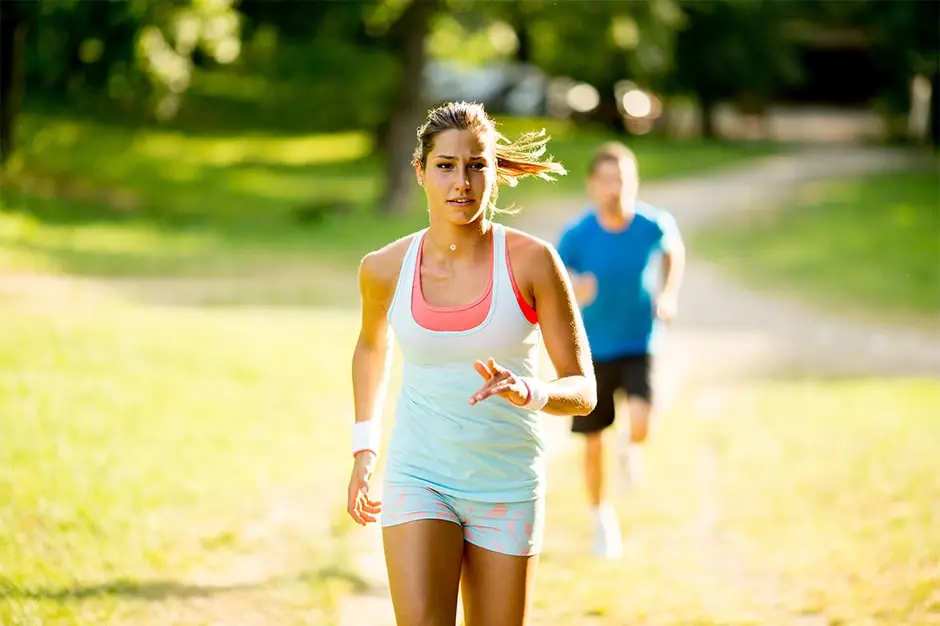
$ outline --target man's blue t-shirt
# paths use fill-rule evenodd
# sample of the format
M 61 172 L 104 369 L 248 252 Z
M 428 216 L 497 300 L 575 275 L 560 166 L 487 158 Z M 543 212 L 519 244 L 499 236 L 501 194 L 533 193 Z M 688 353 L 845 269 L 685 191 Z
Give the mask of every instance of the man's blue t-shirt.
M 654 353 L 659 325 L 655 317 L 654 305 L 660 282 L 661 255 L 679 241 L 679 232 L 674 220 L 670 215 L 645 203 L 637 202 L 635 215 L 626 229 L 619 232 L 608 232 L 601 227 L 593 210 L 589 209 L 566 227 L 558 245 L 559 255 L 568 269 L 575 273 L 592 273 L 596 279 L 597 291 L 594 301 L 583 308 L 582 314 L 593 357 L 597 361 L 606 361 L 625 356 Z

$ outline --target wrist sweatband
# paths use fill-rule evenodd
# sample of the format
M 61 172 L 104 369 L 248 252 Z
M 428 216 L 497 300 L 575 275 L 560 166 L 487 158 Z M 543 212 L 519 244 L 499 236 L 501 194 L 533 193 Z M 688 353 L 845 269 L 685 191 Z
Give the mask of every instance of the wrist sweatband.
M 359 452 L 366 450 L 371 451 L 378 456 L 381 432 L 379 423 L 375 420 L 367 420 L 354 423 L 352 429 L 352 453 L 354 456 Z
M 521 406 L 536 411 L 541 411 L 547 404 L 549 399 L 548 386 L 545 382 L 539 379 L 531 377 L 523 377 L 522 380 L 528 390 L 528 400 Z

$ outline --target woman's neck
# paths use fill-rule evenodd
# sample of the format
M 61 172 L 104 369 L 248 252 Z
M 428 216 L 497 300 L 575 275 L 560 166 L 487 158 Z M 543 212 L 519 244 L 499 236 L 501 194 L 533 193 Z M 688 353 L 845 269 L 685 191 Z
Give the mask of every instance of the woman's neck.
M 456 225 L 446 222 L 436 222 L 432 218 L 429 228 L 427 238 L 427 248 L 437 257 L 441 257 L 453 260 L 473 257 L 485 250 L 488 255 L 492 223 L 485 218 L 481 218 L 465 225 Z

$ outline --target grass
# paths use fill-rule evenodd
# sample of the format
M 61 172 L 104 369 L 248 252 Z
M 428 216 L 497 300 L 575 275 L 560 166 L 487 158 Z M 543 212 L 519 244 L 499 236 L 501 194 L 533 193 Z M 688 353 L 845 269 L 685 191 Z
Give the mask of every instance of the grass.
M 940 444 L 935 408 L 940 402 L 940 384 L 931 380 L 830 380 L 760 382 L 718 393 L 702 403 L 689 402 L 666 417 L 647 456 L 650 478 L 647 489 L 618 501 L 626 541 L 623 562 L 597 562 L 588 557 L 592 530 L 581 487 L 580 461 L 575 452 L 557 458 L 552 468 L 545 553 L 539 570 L 534 624 L 724 624 L 829 624 L 927 624 L 940 622 L 940 510 L 940 458 L 934 452 Z
M 350 569 L 344 543 L 346 448 L 343 439 L 351 395 L 346 367 L 337 367 L 336 358 L 350 354 L 357 328 L 355 316 L 294 310 L 143 308 L 99 301 L 81 308 L 70 306 L 67 316 L 14 306 L 4 306 L 0 328 L 0 565 L 0 622 L 7 624 L 191 624 L 216 623 L 263 624 L 331 623 L 339 598 L 361 583 Z
M 194 276 L 264 273 L 277 263 L 308 264 L 314 258 L 350 267 L 365 252 L 427 223 L 417 195 L 413 214 L 397 218 L 377 215 L 374 209 L 380 193 L 382 162 L 373 154 L 371 138 L 362 132 L 299 135 L 235 134 L 190 134 L 164 129 L 138 129 L 75 118 L 32 114 L 23 116 L 18 139 L 21 150 L 4 184 L 0 222 L 0 263 L 11 271 L 121 276 L 157 275 Z M 611 136 L 591 130 L 578 130 L 564 121 L 507 119 L 501 129 L 509 135 L 544 126 L 555 138 L 550 149 L 573 173 L 554 184 L 524 180 L 518 188 L 504 190 L 500 201 L 527 207 L 560 195 L 583 194 L 583 170 L 593 149 Z M 632 142 L 640 158 L 643 178 L 658 179 L 728 164 L 771 151 L 766 145 L 706 143 L 674 143 L 642 139 Z
M 893 173 L 845 182 L 807 186 L 800 191 L 795 205 L 785 210 L 750 214 L 702 232 L 695 244 L 702 252 L 751 285 L 775 289 L 783 288 L 841 309 L 877 312 L 879 316 L 892 315 L 926 318 L 940 312 L 940 188 L 935 171 Z

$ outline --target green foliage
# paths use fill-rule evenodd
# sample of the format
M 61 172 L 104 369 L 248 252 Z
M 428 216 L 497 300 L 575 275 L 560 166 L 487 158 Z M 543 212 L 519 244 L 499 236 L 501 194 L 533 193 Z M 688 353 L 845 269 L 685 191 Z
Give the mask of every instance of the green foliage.
M 22 63 L 28 91 L 38 89 L 44 94 L 96 100 L 110 98 L 131 106 L 141 101 L 149 102 L 151 110 L 161 119 L 172 117 L 180 107 L 183 93 L 190 86 L 195 56 L 225 64 L 235 60 L 240 50 L 239 17 L 232 0 L 212 2 L 201 0 L 142 2 L 56 2 L 45 0 L 41 2 L 18 4 L 29 33 Z
M 551 75 L 568 76 L 606 89 L 625 77 L 649 85 L 667 74 L 672 66 L 672 34 L 681 21 L 681 14 L 672 0 L 645 0 L 633 3 L 611 2 L 521 2 L 521 18 L 531 29 L 533 40 L 533 61 Z
M 790 4 L 761 0 L 740 1 L 732 0 L 691 0 L 681 5 L 686 17 L 686 25 L 678 36 L 676 51 L 677 59 L 676 70 L 670 81 L 672 91 L 690 93 L 710 102 L 738 97 L 747 97 L 768 102 L 780 87 L 798 80 L 802 68 L 798 65 L 793 43 L 785 34 L 786 18 Z
M 53 101 L 73 107 L 106 108 L 141 120 L 156 114 L 160 119 L 181 118 L 188 127 L 214 126 L 210 114 L 219 109 L 221 121 L 278 127 L 287 116 L 290 129 L 363 128 L 377 130 L 387 120 L 403 68 L 393 46 L 393 26 L 411 0 L 299 3 L 178 1 L 90 2 L 44 0 L 20 4 L 29 32 L 23 65 L 30 102 Z M 734 98 L 758 104 L 769 101 L 781 88 L 800 80 L 802 68 L 795 53 L 794 24 L 857 29 L 871 38 L 873 53 L 886 75 L 894 77 L 883 102 L 893 111 L 906 110 L 909 78 L 915 73 L 929 73 L 937 60 L 936 2 L 774 2 L 767 0 L 643 0 L 639 2 L 600 2 L 516 0 L 495 3 L 449 0 L 437 6 L 428 43 L 431 56 L 475 64 L 501 59 L 523 58 L 549 74 L 589 82 L 600 90 L 604 102 L 597 119 L 614 119 L 613 85 L 623 78 L 668 93 L 693 94 L 707 100 Z

